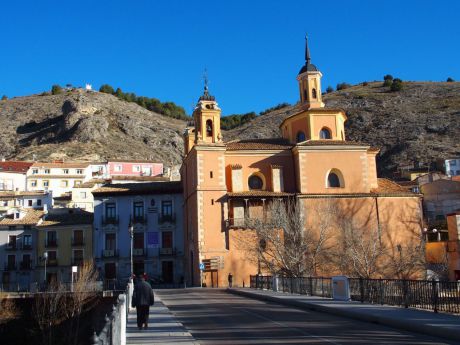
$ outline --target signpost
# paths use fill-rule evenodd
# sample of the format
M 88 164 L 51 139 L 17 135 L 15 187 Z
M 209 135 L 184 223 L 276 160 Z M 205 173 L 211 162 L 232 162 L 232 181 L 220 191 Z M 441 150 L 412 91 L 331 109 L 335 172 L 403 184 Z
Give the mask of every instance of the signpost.
M 205 265 L 202 261 L 199 265 L 200 273 L 200 284 L 201 288 L 203 287 L 202 274 L 202 273 L 205 268 Z

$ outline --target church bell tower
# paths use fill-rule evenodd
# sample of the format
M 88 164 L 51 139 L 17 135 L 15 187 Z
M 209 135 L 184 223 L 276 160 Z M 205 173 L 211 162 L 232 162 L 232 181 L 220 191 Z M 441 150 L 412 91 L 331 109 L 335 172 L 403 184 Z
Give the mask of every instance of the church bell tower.
M 222 137 L 220 125 L 221 109 L 219 108 L 214 96 L 209 94 L 207 77 L 205 75 L 205 83 L 203 95 L 199 99 L 193 113 L 195 125 L 195 144 L 213 144 L 222 143 Z
M 322 100 L 321 83 L 321 79 L 322 75 L 315 65 L 311 63 L 310 53 L 308 46 L 308 37 L 306 37 L 305 56 L 305 65 L 301 69 L 297 77 L 298 82 L 299 82 L 300 100 L 301 105 L 307 109 L 316 108 L 321 108 L 325 106 Z

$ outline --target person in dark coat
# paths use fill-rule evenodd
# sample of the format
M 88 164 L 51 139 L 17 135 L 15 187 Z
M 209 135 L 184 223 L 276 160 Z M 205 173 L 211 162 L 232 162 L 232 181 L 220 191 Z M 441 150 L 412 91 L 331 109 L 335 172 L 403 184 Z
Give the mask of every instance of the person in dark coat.
M 228 276 L 228 287 L 232 288 L 230 287 L 232 287 L 233 278 L 232 273 L 229 273 Z
M 137 324 L 140 331 L 143 327 L 147 330 L 148 324 L 149 307 L 154 304 L 154 296 L 153 291 L 149 283 L 146 282 L 144 276 L 141 275 L 136 285 L 135 283 L 132 299 L 132 307 L 136 307 L 137 315 Z

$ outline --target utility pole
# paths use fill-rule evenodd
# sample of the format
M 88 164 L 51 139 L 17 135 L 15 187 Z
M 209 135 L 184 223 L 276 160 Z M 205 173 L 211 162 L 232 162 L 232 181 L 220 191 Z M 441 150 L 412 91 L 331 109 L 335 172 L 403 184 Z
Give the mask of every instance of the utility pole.
M 47 277 L 47 273 L 46 272 L 47 266 L 46 266 L 47 264 L 48 254 L 46 250 L 43 255 L 44 261 L 45 261 L 44 272 L 44 282 L 46 287 L 47 280 L 46 277 Z
M 133 277 L 133 237 L 134 231 L 132 223 L 130 222 L 128 230 L 130 235 L 130 266 L 131 280 Z

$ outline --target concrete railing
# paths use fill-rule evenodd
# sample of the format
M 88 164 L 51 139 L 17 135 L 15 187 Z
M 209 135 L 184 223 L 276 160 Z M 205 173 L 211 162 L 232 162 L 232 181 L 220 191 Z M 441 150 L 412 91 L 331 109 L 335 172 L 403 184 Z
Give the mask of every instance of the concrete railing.
M 105 315 L 105 323 L 103 328 L 99 334 L 94 333 L 90 344 L 95 345 L 126 345 L 126 329 L 128 310 L 127 302 L 129 294 L 127 288 L 127 292 L 118 296 L 117 304 L 113 306 L 111 316 Z

